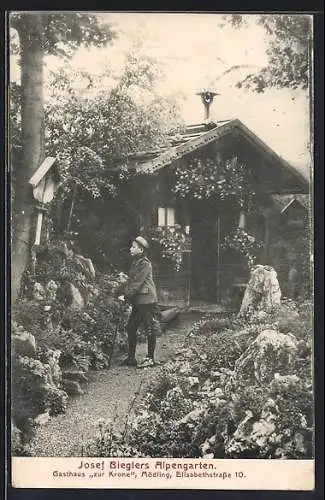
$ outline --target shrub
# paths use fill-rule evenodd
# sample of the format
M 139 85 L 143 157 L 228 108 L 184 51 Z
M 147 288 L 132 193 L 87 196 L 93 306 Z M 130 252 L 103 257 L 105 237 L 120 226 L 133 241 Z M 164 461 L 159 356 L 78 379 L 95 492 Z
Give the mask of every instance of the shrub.
M 286 375 L 273 374 L 273 380 L 269 385 L 261 387 L 256 381 L 236 382 L 230 393 L 227 389 L 236 361 L 261 331 L 269 326 L 275 328 L 277 317 L 254 318 L 249 325 L 234 317 L 223 320 L 209 316 L 195 324 L 185 342 L 173 360 L 162 368 L 148 387 L 148 392 L 135 413 L 129 419 L 127 431 L 116 438 L 121 456 L 180 457 L 240 458 L 310 458 L 313 453 L 312 429 L 313 425 L 313 399 L 311 377 L 311 329 L 302 325 L 298 331 L 297 356 L 292 369 L 292 374 Z M 299 319 L 307 325 L 311 307 L 305 304 L 291 304 L 289 308 L 297 312 Z M 95 456 L 96 450 L 105 456 L 105 444 L 101 443 L 100 450 L 93 441 Z M 291 323 L 291 313 L 285 317 L 290 319 L 287 324 Z
M 61 390 L 60 385 L 51 384 L 47 356 L 50 350 L 60 350 L 59 364 L 62 370 L 73 368 L 85 372 L 91 369 L 102 369 L 108 366 L 115 334 L 117 329 L 124 330 L 128 312 L 127 307 L 114 300 L 112 294 L 125 277 L 117 273 L 98 277 L 96 281 L 92 281 L 81 272 L 79 267 L 74 266 L 74 284 L 80 286 L 80 276 L 85 281 L 87 293 L 87 301 L 84 309 L 78 310 L 68 306 L 59 289 L 56 297 L 35 300 L 25 296 L 20 298 L 13 309 L 13 319 L 12 332 L 17 335 L 26 332 L 34 336 L 37 348 L 34 359 L 24 356 L 18 356 L 13 353 L 12 372 L 12 406 L 14 423 L 20 430 L 24 430 L 23 437 L 29 433 L 24 432 L 28 423 L 40 413 L 48 411 L 50 415 L 56 415 L 65 411 L 68 398 L 66 392 Z M 50 276 L 63 285 L 69 282 L 72 275 L 64 264 L 67 260 L 64 251 L 57 249 L 52 253 L 47 249 L 38 264 L 39 282 L 46 284 Z M 23 447 L 26 453 L 26 442 Z
M 58 414 L 65 411 L 67 402 L 67 394 L 63 391 L 49 383 L 48 376 L 48 368 L 40 360 L 30 358 L 26 356 L 14 356 L 12 362 L 12 416 L 15 423 L 18 427 L 23 427 L 26 420 L 30 418 L 34 418 L 39 414 L 48 411 L 52 415 Z

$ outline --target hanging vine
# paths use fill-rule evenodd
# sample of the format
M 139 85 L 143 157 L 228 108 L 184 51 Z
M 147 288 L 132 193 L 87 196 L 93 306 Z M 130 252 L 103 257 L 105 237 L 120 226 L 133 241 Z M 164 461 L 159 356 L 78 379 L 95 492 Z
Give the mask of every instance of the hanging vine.
M 236 251 L 241 254 L 244 258 L 246 262 L 249 269 L 255 264 L 257 257 L 259 252 L 263 246 L 263 243 L 258 240 L 252 235 L 248 234 L 244 229 L 238 227 L 228 234 L 224 239 L 222 245 L 222 250 L 232 249 Z
M 187 250 L 190 246 L 190 237 L 182 230 L 181 226 L 176 224 L 174 227 L 157 227 L 153 226 L 147 229 L 147 233 L 149 236 L 151 241 L 158 245 L 160 255 L 164 259 L 168 260 L 173 263 L 174 269 L 179 272 L 182 268 L 183 262 L 183 252 Z

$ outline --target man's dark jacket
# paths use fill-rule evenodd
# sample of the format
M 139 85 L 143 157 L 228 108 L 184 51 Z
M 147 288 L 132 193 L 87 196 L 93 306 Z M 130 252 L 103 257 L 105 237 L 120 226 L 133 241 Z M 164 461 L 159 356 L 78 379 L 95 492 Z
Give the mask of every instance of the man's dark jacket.
M 129 278 L 124 288 L 124 294 L 127 300 L 134 305 L 145 304 L 152 304 L 157 303 L 157 293 L 152 274 L 152 265 L 149 259 L 145 256 L 135 257 L 132 263 L 129 274 Z

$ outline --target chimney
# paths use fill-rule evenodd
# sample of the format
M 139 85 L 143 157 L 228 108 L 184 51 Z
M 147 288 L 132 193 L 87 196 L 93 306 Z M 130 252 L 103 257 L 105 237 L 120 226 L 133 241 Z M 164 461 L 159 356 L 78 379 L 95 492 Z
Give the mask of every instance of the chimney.
M 197 95 L 201 96 L 201 99 L 205 109 L 204 119 L 205 123 L 210 121 L 210 107 L 213 101 L 215 96 L 221 94 L 207 90 L 202 90 L 202 91 L 196 94 Z

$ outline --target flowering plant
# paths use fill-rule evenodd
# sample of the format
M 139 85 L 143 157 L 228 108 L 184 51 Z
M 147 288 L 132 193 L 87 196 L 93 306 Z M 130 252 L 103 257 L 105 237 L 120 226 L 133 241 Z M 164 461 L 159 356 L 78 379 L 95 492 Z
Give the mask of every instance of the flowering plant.
M 152 227 L 150 230 L 150 237 L 152 241 L 157 243 L 160 247 L 161 256 L 165 259 L 172 261 L 177 272 L 181 269 L 183 261 L 183 252 L 186 248 L 189 240 L 189 236 L 182 230 L 181 226 L 176 224 L 175 226 L 171 227 L 166 226 L 164 227 Z
M 240 253 L 244 257 L 247 262 L 248 267 L 251 268 L 255 263 L 257 256 L 259 250 L 263 247 L 263 243 L 259 241 L 253 236 L 249 234 L 244 230 L 240 228 L 236 228 L 236 229 L 226 236 L 222 244 L 222 248 L 225 250 L 230 248 Z
M 216 198 L 222 201 L 231 197 L 237 200 L 240 206 L 244 206 L 255 194 L 249 178 L 249 172 L 246 165 L 240 162 L 236 156 L 229 159 L 223 159 L 220 155 L 215 158 L 194 158 L 185 165 L 178 166 L 175 171 L 176 181 L 173 189 L 176 194 L 183 198 L 190 196 L 196 199 L 205 199 Z

